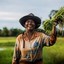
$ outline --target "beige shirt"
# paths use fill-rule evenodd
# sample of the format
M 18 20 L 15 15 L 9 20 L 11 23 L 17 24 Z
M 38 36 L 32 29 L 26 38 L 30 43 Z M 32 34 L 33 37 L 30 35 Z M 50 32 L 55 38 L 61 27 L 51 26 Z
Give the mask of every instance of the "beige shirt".
M 19 61 L 20 59 L 20 61 L 24 60 L 29 61 L 34 61 L 34 60 L 42 58 L 42 48 L 45 46 L 49 46 L 50 44 L 50 40 L 49 36 L 45 35 L 44 33 L 38 32 L 34 32 L 34 33 L 31 38 L 31 40 L 29 40 L 27 36 L 24 34 L 25 35 L 21 34 L 17 37 L 15 45 L 13 58 L 13 62 L 15 62 L 17 56 L 15 55 L 20 55 L 17 57 L 20 57 Z M 19 50 L 19 54 L 17 53 Z

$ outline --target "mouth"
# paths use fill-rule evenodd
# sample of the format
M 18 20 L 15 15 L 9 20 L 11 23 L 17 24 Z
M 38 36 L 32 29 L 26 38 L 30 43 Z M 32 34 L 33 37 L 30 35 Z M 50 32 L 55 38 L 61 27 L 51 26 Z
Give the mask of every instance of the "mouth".
M 28 25 L 28 27 L 26 28 L 30 29 L 34 29 L 34 26 L 32 25 Z
M 35 25 L 28 25 L 29 28 L 30 26 L 30 28 L 34 26 Z

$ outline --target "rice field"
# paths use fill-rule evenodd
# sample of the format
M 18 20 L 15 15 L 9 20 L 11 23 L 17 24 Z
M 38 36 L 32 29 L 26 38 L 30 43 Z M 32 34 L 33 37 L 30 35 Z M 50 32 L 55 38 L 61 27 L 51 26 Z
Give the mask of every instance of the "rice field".
M 43 53 L 43 60 L 44 64 L 64 64 L 64 37 L 59 37 L 59 39 L 58 37 L 56 42 L 53 46 L 47 47 L 45 46 L 42 51 Z M 12 64 L 12 62 L 13 50 L 14 46 L 16 37 L 0 37 L 0 64 Z

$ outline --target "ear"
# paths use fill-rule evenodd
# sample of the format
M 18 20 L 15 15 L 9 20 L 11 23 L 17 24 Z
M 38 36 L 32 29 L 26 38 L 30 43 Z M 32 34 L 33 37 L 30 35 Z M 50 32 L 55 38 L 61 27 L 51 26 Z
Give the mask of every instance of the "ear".
M 24 22 L 24 26 L 26 29 L 26 24 Z

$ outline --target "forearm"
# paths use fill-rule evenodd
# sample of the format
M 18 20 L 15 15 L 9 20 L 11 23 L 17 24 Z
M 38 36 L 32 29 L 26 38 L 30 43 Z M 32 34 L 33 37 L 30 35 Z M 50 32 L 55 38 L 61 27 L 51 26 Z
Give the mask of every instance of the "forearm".
M 50 44 L 53 45 L 56 41 L 57 34 L 56 29 L 56 25 L 53 25 L 52 30 L 50 37 Z
M 16 50 L 13 56 L 12 64 L 19 64 L 20 55 L 20 51 L 18 50 L 19 51 Z

